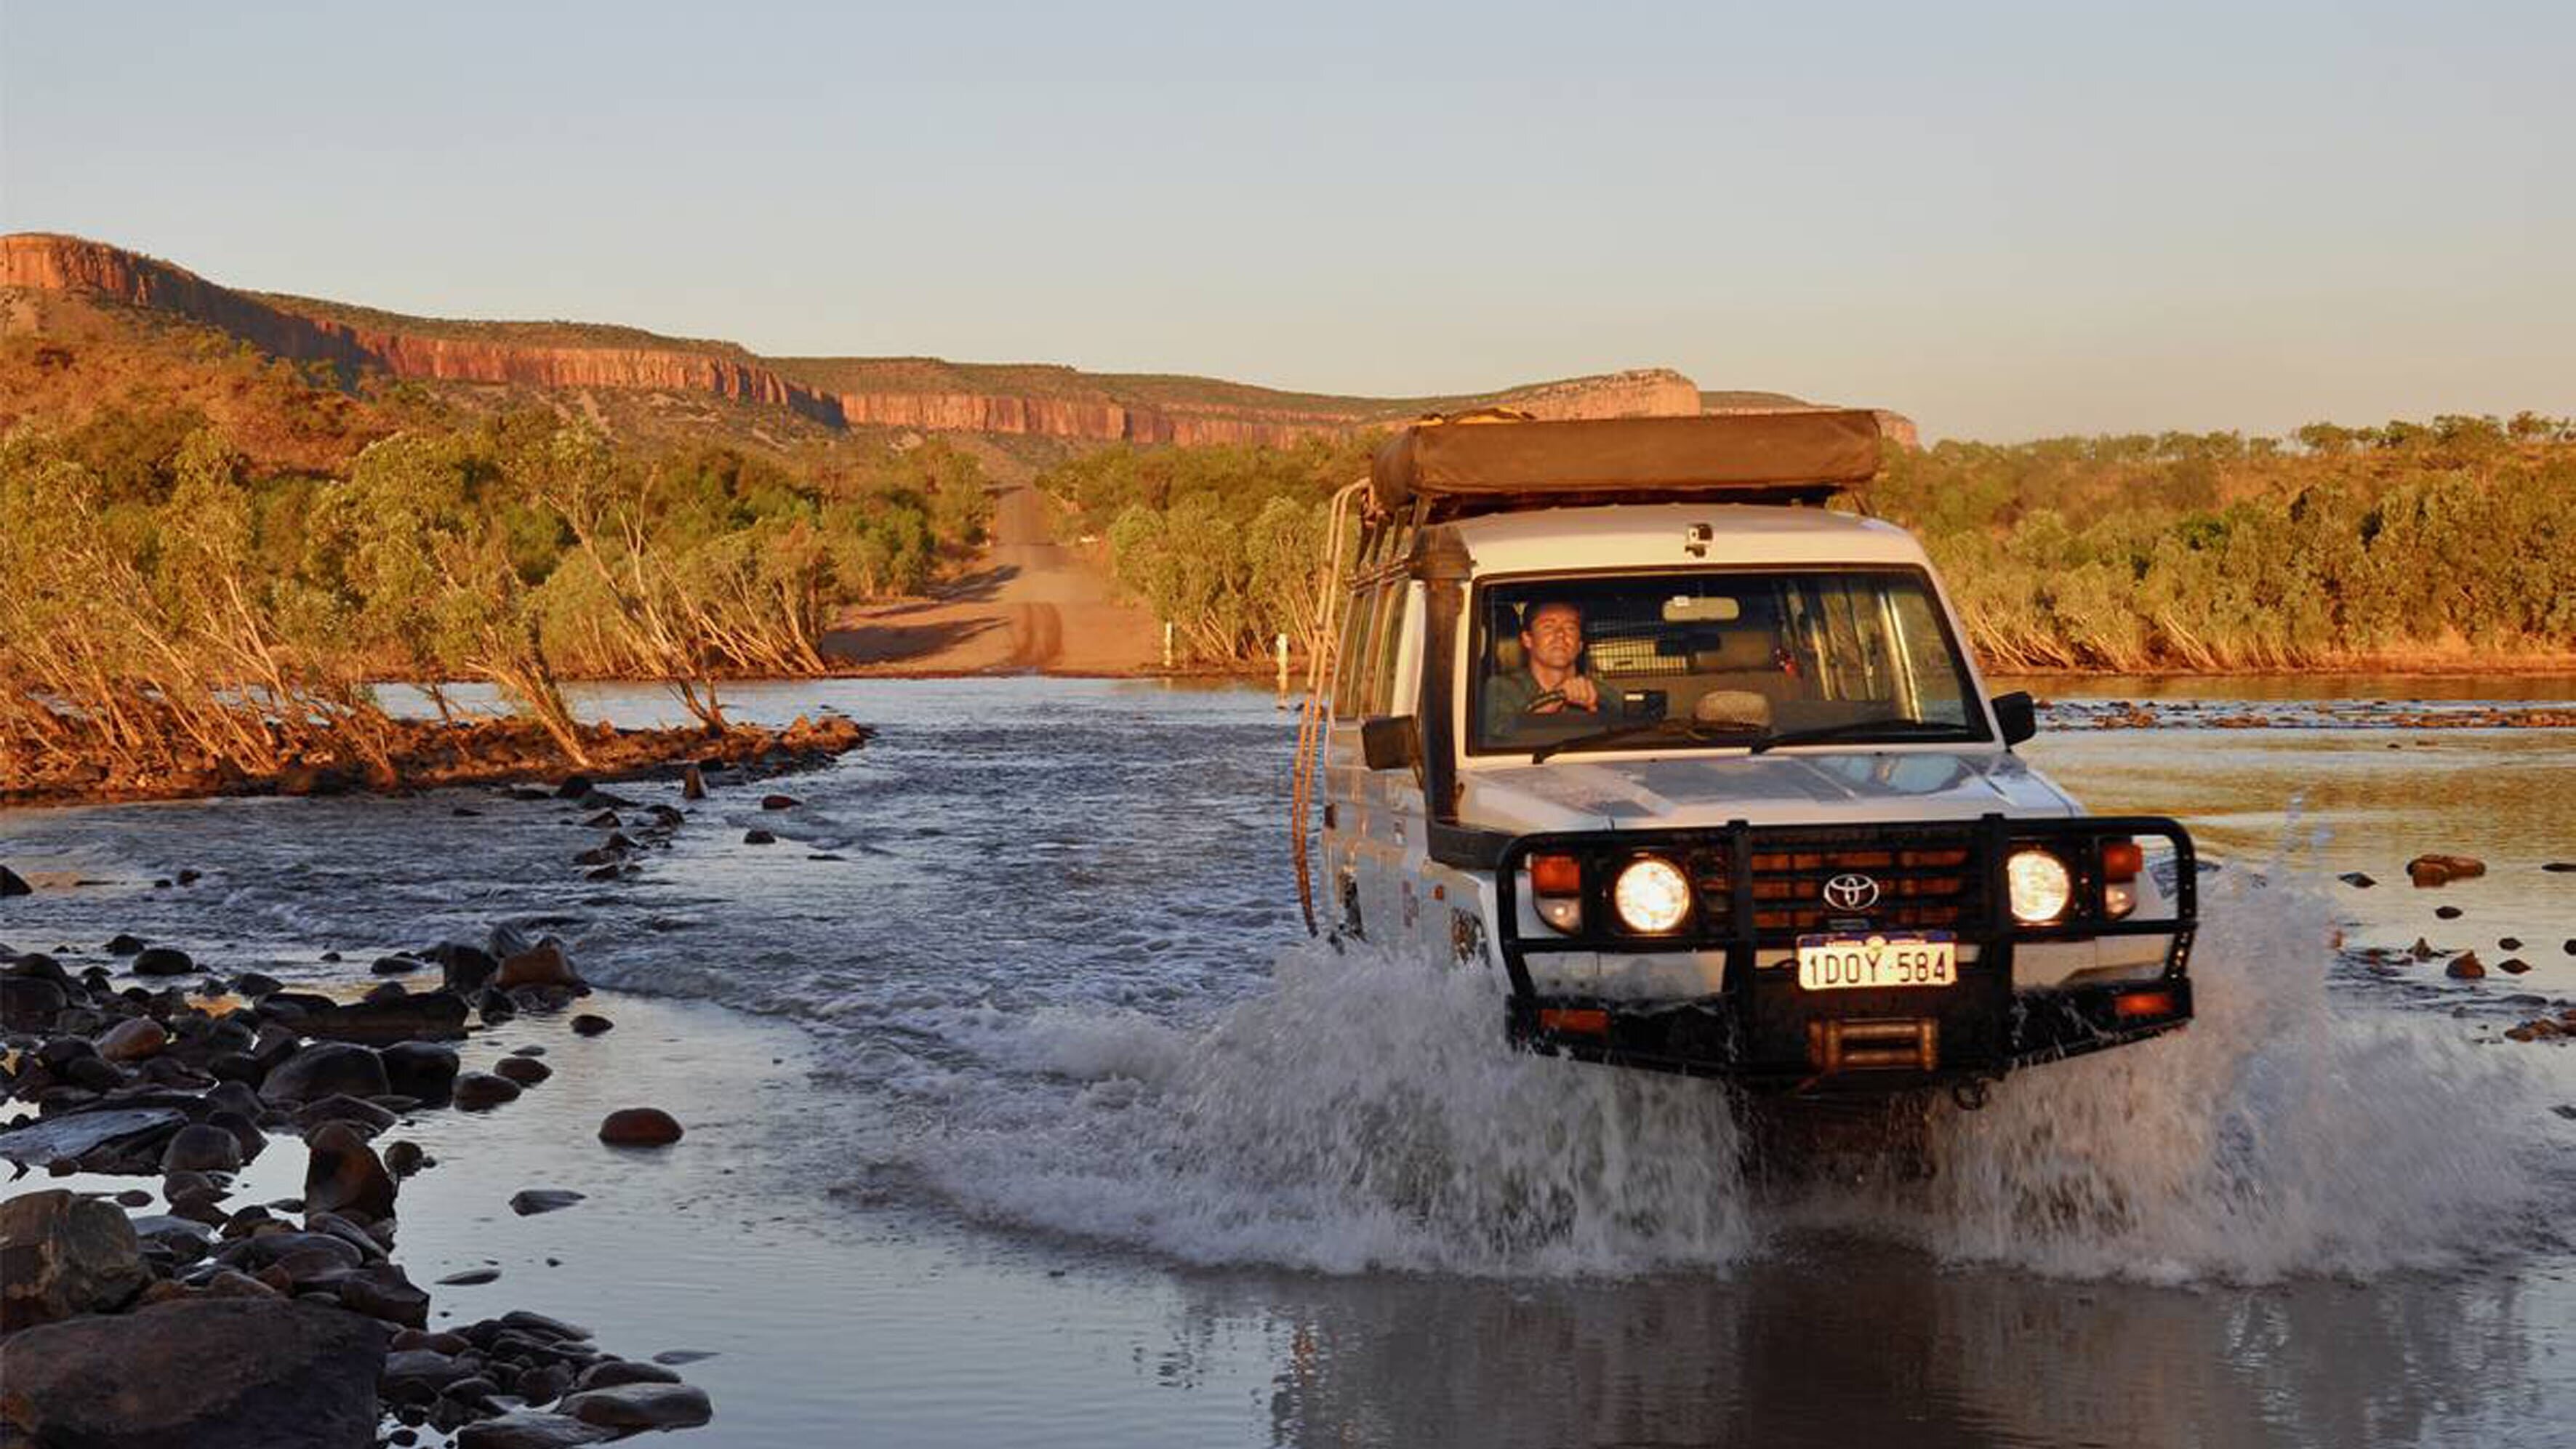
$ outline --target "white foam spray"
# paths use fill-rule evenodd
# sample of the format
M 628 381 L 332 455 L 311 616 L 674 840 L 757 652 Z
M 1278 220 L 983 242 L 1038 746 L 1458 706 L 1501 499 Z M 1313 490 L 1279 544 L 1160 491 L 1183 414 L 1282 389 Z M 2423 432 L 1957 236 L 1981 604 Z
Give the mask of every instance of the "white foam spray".
M 1302 946 L 1282 955 L 1271 987 L 1196 1032 L 1130 1013 L 1068 1008 L 950 1025 L 987 1065 L 957 1078 L 909 1152 L 919 1173 L 969 1212 L 1203 1262 L 1262 1262 L 1342 1272 L 1388 1269 L 1552 1275 L 1722 1267 L 1825 1228 L 1911 1242 L 1942 1257 L 2082 1276 L 2249 1281 L 2316 1272 L 2362 1274 L 2455 1262 L 2529 1238 L 2546 1162 L 2565 1158 L 2514 1054 L 2476 1045 L 2463 1022 L 2328 997 L 2332 923 L 2321 891 L 2233 871 L 2205 895 L 2193 1026 L 2159 1041 L 2014 1074 L 1984 1112 L 1936 1111 L 1928 1180 L 1876 1173 L 1857 1183 L 1812 1179 L 1756 1193 L 1740 1168 L 1742 1136 L 1716 1084 L 1515 1054 L 1502 1044 L 1499 999 L 1487 978 Z

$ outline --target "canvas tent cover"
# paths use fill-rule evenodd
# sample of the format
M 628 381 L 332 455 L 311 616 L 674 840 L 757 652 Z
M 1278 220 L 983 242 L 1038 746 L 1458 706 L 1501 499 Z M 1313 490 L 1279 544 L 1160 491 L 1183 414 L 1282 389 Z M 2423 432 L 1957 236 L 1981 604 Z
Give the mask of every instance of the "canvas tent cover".
M 1706 495 L 1744 501 L 1814 500 L 1873 478 L 1880 465 L 1880 433 L 1875 415 L 1866 410 L 1819 409 L 1793 412 L 1564 421 L 1431 420 L 1411 425 L 1379 448 L 1372 465 L 1372 495 L 1380 510 L 1408 510 L 1417 498 L 1428 498 L 1435 514 Z

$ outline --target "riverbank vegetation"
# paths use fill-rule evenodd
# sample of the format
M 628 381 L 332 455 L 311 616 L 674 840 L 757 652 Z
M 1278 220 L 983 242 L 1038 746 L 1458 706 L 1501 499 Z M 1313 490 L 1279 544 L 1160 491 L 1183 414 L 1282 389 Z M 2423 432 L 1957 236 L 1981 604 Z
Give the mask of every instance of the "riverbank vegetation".
M 2320 667 L 2563 667 L 2576 660 L 2576 422 L 2524 414 L 2511 419 L 2454 416 L 2361 429 L 2317 423 L 2284 440 L 2229 433 L 2067 438 L 2012 445 L 1944 442 L 1925 449 L 1890 448 L 1882 477 L 1848 504 L 1916 529 L 1944 574 L 1983 662 L 1996 671 L 2234 672 Z M 1202 661 L 1250 661 L 1307 617 L 1294 550 L 1311 569 L 1330 492 L 1365 473 L 1373 438 L 1281 448 L 1113 449 L 1051 468 L 1039 481 L 1104 541 L 1118 581 L 1155 610 Z
M 491 683 L 569 764 L 591 765 L 603 738 L 574 718 L 558 682 L 569 676 L 670 682 L 707 732 L 725 728 L 716 682 L 725 677 L 821 672 L 818 643 L 828 611 L 844 603 L 920 590 L 943 561 L 980 541 L 991 505 L 974 460 L 937 442 L 807 474 L 723 447 L 621 451 L 596 431 L 539 410 L 379 436 L 331 472 L 264 469 L 189 407 L 114 410 L 63 430 L 21 426 L 0 439 L 0 700 L 0 791 L 69 762 L 133 794 L 167 779 L 265 779 L 323 762 L 390 784 L 422 747 L 375 703 L 369 680 L 422 680 L 447 716 L 441 680 Z

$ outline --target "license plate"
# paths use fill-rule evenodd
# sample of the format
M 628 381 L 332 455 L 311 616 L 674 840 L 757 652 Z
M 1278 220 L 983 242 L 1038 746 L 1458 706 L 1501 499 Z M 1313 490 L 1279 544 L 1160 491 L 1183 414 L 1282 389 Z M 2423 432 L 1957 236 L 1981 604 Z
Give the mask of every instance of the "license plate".
M 1809 990 L 1948 986 L 1956 983 L 1956 944 L 1948 934 L 1924 932 L 1893 936 L 1876 935 L 1800 936 L 1797 947 L 1800 986 Z

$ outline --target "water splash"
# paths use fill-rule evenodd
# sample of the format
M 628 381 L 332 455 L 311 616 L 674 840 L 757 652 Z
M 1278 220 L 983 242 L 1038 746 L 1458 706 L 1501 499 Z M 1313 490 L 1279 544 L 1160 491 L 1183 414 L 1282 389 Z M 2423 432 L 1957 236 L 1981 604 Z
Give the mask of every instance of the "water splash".
M 1756 1187 L 1740 1168 L 1744 1138 L 1718 1086 L 1513 1054 L 1500 1042 L 1499 1004 L 1488 980 L 1369 955 L 1298 948 L 1281 957 L 1272 987 L 1197 1031 L 1132 1014 L 1065 1008 L 958 1025 L 990 1070 L 912 1146 L 921 1176 L 974 1214 L 1137 1246 L 1190 1262 L 1267 1262 L 1337 1272 L 1389 1269 L 1555 1275 L 1722 1267 L 1834 1230 L 1911 1243 L 1942 1257 L 2080 1276 L 2246 1281 L 2316 1273 L 2366 1274 L 2455 1263 L 2528 1237 L 2543 1175 L 2538 1103 L 2516 1058 L 2473 1045 L 2458 1022 L 2327 999 L 2332 923 L 2324 894 L 2279 864 L 2264 873 L 2232 872 L 2206 894 L 2193 1027 L 2150 1044 L 2015 1074 L 1982 1113 L 1935 1109 L 1928 1179 L 1887 1172 Z

